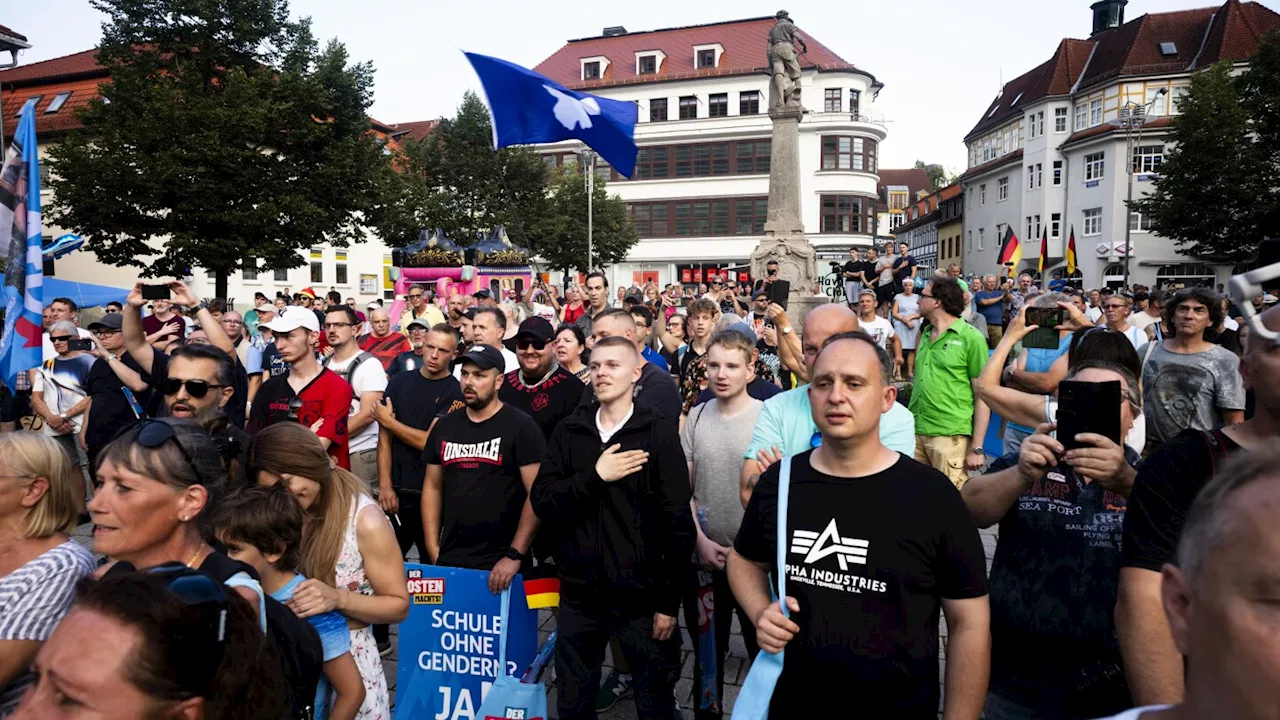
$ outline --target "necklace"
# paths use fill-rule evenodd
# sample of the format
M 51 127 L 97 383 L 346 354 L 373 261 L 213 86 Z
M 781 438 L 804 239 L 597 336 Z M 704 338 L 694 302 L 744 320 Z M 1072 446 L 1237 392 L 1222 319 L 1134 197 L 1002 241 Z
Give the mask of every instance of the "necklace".
M 191 557 L 185 564 L 188 568 L 193 568 L 195 567 L 193 563 L 195 562 L 203 550 L 203 545 L 202 543 Z

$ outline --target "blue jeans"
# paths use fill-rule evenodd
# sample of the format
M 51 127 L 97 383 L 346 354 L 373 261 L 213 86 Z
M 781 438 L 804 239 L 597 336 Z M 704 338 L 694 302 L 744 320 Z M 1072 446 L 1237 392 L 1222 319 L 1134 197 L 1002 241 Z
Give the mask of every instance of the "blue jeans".
M 993 694 L 987 694 L 982 717 L 986 720 L 1040 720 L 1041 716 L 1036 711 Z
M 1011 423 L 1006 425 L 1004 433 L 1002 437 L 1003 443 L 1003 455 L 1013 454 L 1015 455 L 1019 452 L 1022 442 L 1033 433 L 1015 428 Z

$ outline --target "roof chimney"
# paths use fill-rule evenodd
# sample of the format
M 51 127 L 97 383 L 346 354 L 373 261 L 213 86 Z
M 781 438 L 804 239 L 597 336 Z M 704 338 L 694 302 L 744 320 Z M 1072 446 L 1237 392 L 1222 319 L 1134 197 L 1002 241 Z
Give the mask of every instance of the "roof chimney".
M 605 27 L 602 33 L 604 37 L 615 37 L 625 35 L 628 33 L 624 26 L 612 26 L 610 27 Z
M 1099 0 L 1090 6 L 1093 13 L 1093 26 L 1090 38 L 1095 37 L 1109 30 L 1124 25 L 1124 7 L 1128 4 L 1128 0 Z

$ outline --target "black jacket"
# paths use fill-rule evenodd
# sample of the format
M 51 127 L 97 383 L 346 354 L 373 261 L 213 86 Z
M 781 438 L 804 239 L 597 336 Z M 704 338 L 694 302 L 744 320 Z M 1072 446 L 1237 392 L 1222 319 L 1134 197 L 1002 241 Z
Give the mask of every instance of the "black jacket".
M 676 616 L 696 537 L 690 507 L 691 489 L 685 457 L 675 428 L 637 404 L 631 419 L 604 445 L 594 422 L 599 403 L 580 407 L 556 427 L 530 496 L 533 509 L 544 523 L 555 526 L 559 544 L 555 553 L 564 595 L 589 593 L 610 606 Z M 642 449 L 649 452 L 648 463 L 638 472 L 612 483 L 601 480 L 594 467 L 604 447 L 620 443 L 620 451 Z

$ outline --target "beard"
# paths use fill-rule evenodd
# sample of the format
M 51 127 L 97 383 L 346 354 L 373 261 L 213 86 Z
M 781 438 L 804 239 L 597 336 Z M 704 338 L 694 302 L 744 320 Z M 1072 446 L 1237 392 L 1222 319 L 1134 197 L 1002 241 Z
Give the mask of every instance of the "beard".
M 476 390 L 474 396 L 467 396 L 464 390 L 464 402 L 466 406 L 472 409 L 481 409 L 488 406 L 492 402 L 496 395 L 496 388 L 486 394 Z

